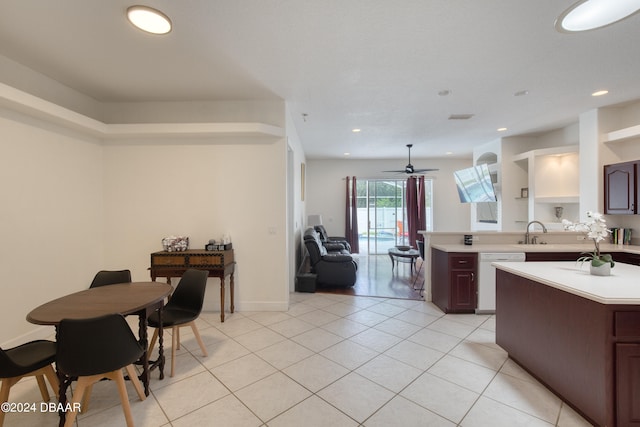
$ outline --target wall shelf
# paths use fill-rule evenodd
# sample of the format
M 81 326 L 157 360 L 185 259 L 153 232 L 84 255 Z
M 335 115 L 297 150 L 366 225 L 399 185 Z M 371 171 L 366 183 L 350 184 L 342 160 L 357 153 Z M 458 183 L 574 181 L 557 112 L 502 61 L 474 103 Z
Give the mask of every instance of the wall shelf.
M 640 137 L 640 125 L 636 125 L 630 127 L 610 132 L 605 134 L 604 141 L 605 143 L 609 143 L 618 142 L 639 137 Z
M 552 197 L 535 197 L 535 202 L 538 203 L 554 204 L 575 203 L 579 203 L 579 196 L 556 196 Z

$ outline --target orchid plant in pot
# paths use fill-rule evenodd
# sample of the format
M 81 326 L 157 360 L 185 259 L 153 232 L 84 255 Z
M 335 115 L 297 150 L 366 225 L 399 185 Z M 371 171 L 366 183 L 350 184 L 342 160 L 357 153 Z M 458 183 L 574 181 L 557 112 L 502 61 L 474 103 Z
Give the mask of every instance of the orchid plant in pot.
M 573 223 L 567 220 L 563 220 L 563 226 L 565 230 L 583 232 L 587 233 L 587 237 L 593 240 L 595 247 L 593 252 L 585 252 L 577 261 L 583 263 L 590 260 L 590 272 L 594 275 L 610 275 L 610 269 L 614 267 L 615 263 L 610 254 L 601 254 L 600 249 L 600 242 L 606 239 L 610 232 L 606 226 L 606 222 L 602 214 L 595 212 L 587 211 L 587 221 L 578 223 Z

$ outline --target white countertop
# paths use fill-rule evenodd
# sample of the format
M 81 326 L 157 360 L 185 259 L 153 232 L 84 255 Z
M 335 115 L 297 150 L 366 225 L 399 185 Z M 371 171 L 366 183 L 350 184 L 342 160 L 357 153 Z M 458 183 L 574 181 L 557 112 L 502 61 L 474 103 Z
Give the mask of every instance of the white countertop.
M 622 263 L 617 263 L 611 271 L 611 276 L 592 276 L 589 272 L 589 263 L 580 264 L 575 262 L 497 262 L 491 264 L 497 268 L 576 295 L 604 304 L 615 304 L 636 305 L 640 304 L 640 267 Z
M 590 240 L 584 243 L 568 244 L 516 244 L 518 243 L 510 244 L 506 243 L 502 244 L 475 244 L 471 245 L 457 244 L 432 244 L 431 248 L 441 250 L 447 252 L 494 253 L 537 252 L 593 252 L 594 246 Z M 640 254 L 640 246 L 606 244 L 601 243 L 601 253 L 618 252 L 624 252 Z

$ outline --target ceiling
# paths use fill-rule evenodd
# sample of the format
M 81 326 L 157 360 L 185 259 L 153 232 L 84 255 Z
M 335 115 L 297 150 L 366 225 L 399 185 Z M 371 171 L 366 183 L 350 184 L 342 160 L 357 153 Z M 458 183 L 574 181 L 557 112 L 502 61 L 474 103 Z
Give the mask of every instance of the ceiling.
M 146 0 L 143 4 L 160 9 L 172 19 L 174 30 L 166 36 L 153 36 L 134 29 L 125 18 L 125 9 L 137 0 L 4 0 L 0 5 L 0 54 L 39 72 L 101 102 L 264 100 L 282 99 L 287 101 L 307 158 L 343 158 L 346 151 L 353 159 L 406 158 L 406 144 L 413 143 L 412 158 L 440 158 L 448 155 L 469 157 L 474 146 L 505 136 L 542 132 L 577 122 L 579 114 L 594 108 L 640 99 L 640 60 L 637 44 L 640 39 L 640 13 L 609 27 L 580 34 L 561 34 L 554 29 L 555 18 L 575 0 L 182 0 Z M 474 114 L 469 120 L 449 120 L 449 115 Z M 596 99 L 589 94 L 602 88 L 610 94 Z M 529 91 L 525 96 L 514 96 L 518 91 Z M 438 94 L 443 90 L 451 91 L 447 97 Z

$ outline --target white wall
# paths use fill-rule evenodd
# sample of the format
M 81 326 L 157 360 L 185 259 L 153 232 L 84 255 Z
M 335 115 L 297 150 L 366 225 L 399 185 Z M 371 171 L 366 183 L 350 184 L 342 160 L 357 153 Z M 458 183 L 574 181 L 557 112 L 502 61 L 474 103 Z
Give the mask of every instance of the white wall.
M 151 252 L 162 250 L 161 239 L 172 234 L 190 236 L 190 248 L 202 250 L 210 238 L 219 239 L 227 232 L 231 236 L 237 264 L 235 277 L 237 310 L 283 310 L 287 308 L 288 300 L 286 261 L 286 187 L 285 183 L 286 147 L 284 140 L 272 144 L 246 145 L 222 144 L 217 139 L 215 145 L 203 141 L 199 144 L 163 140 L 161 144 L 155 145 L 136 145 L 136 141 L 125 141 L 116 145 L 106 145 L 104 149 L 105 189 L 104 195 L 105 213 L 104 241 L 105 251 L 104 268 L 130 268 L 134 280 L 150 280 L 148 270 Z M 205 302 L 205 310 L 219 311 L 219 279 L 209 279 Z
M 289 254 L 289 290 L 294 292 L 295 286 L 295 276 L 300 265 L 304 257 L 304 250 L 302 234 L 306 223 L 306 180 L 302 181 L 302 165 L 305 164 L 305 176 L 306 174 L 306 159 L 299 136 L 295 128 L 291 108 L 288 104 L 286 110 L 286 133 L 289 152 L 289 156 L 287 168 L 287 186 L 290 191 L 290 197 L 288 201 L 292 206 L 288 206 L 287 213 L 292 216 L 288 221 L 289 228 L 288 245 L 287 253 Z M 303 189 L 305 197 L 303 198 Z
M 405 179 L 404 174 L 381 173 L 385 170 L 391 170 L 402 169 L 407 162 L 402 160 L 318 160 L 312 159 L 307 162 L 307 195 L 306 210 L 308 214 L 321 214 L 327 231 L 332 235 L 344 235 L 345 227 L 344 218 L 345 180 L 346 176 L 354 176 L 358 179 Z M 417 167 L 428 167 L 439 168 L 439 171 L 431 172 L 425 176 L 434 178 L 434 231 L 440 231 L 469 230 L 470 221 L 469 216 L 470 211 L 469 204 L 460 204 L 453 176 L 453 171 L 471 166 L 471 159 L 412 159 L 412 163 Z
M 581 196 L 590 191 L 588 198 L 593 199 L 594 193 L 598 196 L 597 203 L 598 208 L 603 210 L 603 165 L 640 159 L 640 138 L 636 137 L 627 140 L 610 143 L 602 143 L 603 134 L 640 124 L 640 101 L 626 105 L 615 107 L 607 107 L 585 113 L 580 116 L 581 134 L 581 154 L 583 146 L 589 146 L 591 155 L 588 159 L 598 172 L 590 177 L 581 176 Z M 640 244 L 640 215 L 606 215 L 608 227 L 619 227 L 632 228 L 632 244 Z M 598 185 L 598 191 L 593 191 L 593 185 Z M 591 205 L 596 205 L 596 200 L 593 200 Z M 597 177 L 598 181 L 594 182 Z
M 288 149 L 293 149 L 293 162 L 301 163 L 305 158 L 297 138 L 293 141 L 248 137 L 184 138 L 174 139 L 155 136 L 136 140 L 105 140 L 33 118 L 11 110 L 0 109 L 0 222 L 5 243 L 0 251 L 4 276 L 0 306 L 0 320 L 5 326 L 0 334 L 0 345 L 14 345 L 28 340 L 52 335 L 52 328 L 35 326 L 24 320 L 27 313 L 43 302 L 86 288 L 96 271 L 101 269 L 130 268 L 135 280 L 150 280 L 148 270 L 150 253 L 161 249 L 161 238 L 171 234 L 183 234 L 191 237 L 191 248 L 202 248 L 208 240 L 229 232 L 232 238 L 237 263 L 236 284 L 236 310 L 287 310 L 292 272 L 288 241 L 294 239 L 287 223 L 287 203 L 291 204 L 300 225 L 305 203 L 288 195 L 287 186 L 300 190 L 300 174 L 287 173 Z M 10 81 L 26 91 L 33 84 L 36 94 L 67 108 L 118 118 L 117 108 L 127 112 L 129 119 L 164 123 L 210 120 L 265 123 L 285 127 L 285 102 L 259 101 L 230 102 L 227 110 L 219 103 L 175 103 L 165 104 L 101 105 L 34 72 L 10 63 L 10 71 L 25 71 L 26 78 L 16 78 L 0 71 L 0 81 Z M 219 279 L 210 279 L 204 310 L 219 310 Z
M 95 272 L 102 267 L 103 183 L 102 149 L 97 140 L 56 127 L 11 111 L 0 109 L 0 224 L 3 243 L 0 247 L 0 256 L 3 278 L 0 282 L 0 321 L 3 326 L 0 332 L 0 346 L 40 328 L 24 320 L 29 311 L 47 301 L 87 287 Z M 43 333 L 52 334 L 54 329 L 42 326 Z

